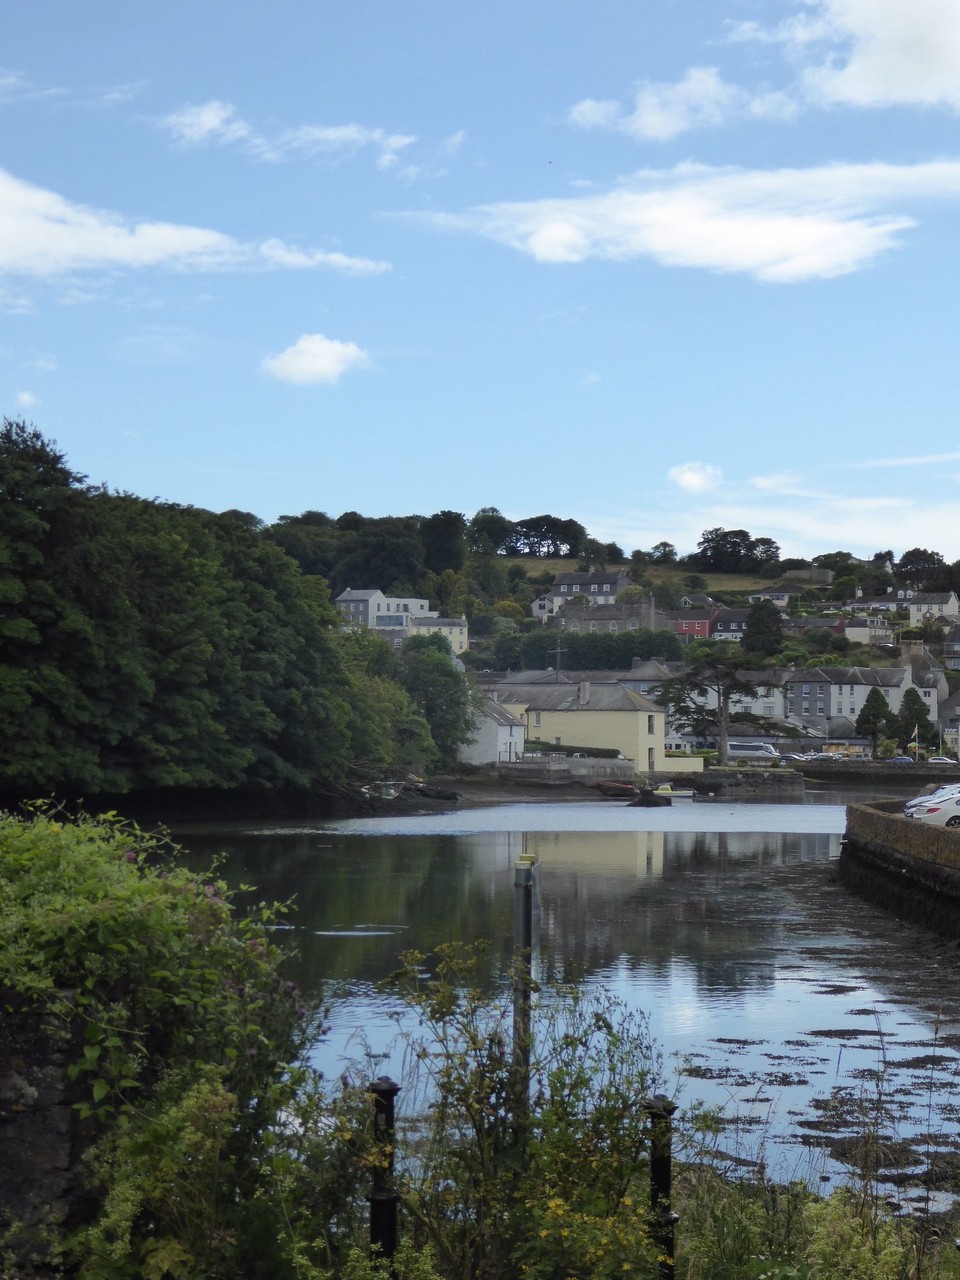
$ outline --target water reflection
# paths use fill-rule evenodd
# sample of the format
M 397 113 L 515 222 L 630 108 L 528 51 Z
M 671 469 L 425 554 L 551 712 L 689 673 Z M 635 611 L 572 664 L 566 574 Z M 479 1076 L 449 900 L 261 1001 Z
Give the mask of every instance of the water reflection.
M 653 1034 L 665 1050 L 690 1060 L 686 1094 L 771 1123 L 784 1149 L 799 1141 L 819 1102 L 836 1089 L 857 1089 L 886 1062 L 934 1060 L 922 1089 L 908 1073 L 903 1088 L 951 1106 L 957 1087 L 960 1005 L 953 960 L 918 946 L 923 936 L 849 896 L 833 875 L 845 816 L 841 805 L 699 805 L 663 810 L 630 810 L 621 805 L 531 805 L 484 809 L 420 819 L 195 830 L 179 835 L 199 860 L 225 848 L 227 878 L 257 885 L 257 898 L 296 899 L 294 976 L 307 988 L 322 986 L 330 1005 L 330 1029 L 317 1063 L 334 1078 L 362 1050 L 373 1054 L 366 1066 L 399 1075 L 402 1054 L 393 1043 L 402 1020 L 395 999 L 378 986 L 409 948 L 428 952 L 443 941 L 490 941 L 483 980 L 491 991 L 502 983 L 512 955 L 513 865 L 520 854 L 535 854 L 541 863 L 540 977 L 545 983 L 579 981 L 603 989 L 648 1014 Z

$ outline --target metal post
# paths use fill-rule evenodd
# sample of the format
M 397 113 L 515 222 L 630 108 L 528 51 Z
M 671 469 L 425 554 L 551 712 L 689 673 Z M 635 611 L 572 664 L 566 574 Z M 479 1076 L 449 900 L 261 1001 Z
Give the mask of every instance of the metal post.
M 378 1248 L 381 1255 L 389 1260 L 394 1256 L 397 1246 L 397 1209 L 399 1197 L 393 1185 L 395 1102 L 400 1086 L 390 1078 L 381 1076 L 370 1083 L 369 1088 L 374 1104 L 374 1136 L 377 1149 L 373 1172 L 373 1190 L 370 1199 L 370 1249 Z
M 513 1031 L 513 1063 L 515 1083 L 514 1112 L 514 1130 L 518 1145 L 523 1146 L 529 1115 L 531 1044 L 531 1018 L 533 959 L 539 924 L 539 865 L 535 856 L 522 854 L 515 864 L 514 895 L 514 955 L 515 977 Z
M 661 1280 L 674 1280 L 675 1227 L 680 1217 L 671 1209 L 672 1175 L 672 1118 L 678 1105 L 665 1095 L 658 1094 L 644 1100 L 644 1106 L 651 1123 L 650 1168 L 650 1204 L 654 1231 L 660 1257 L 658 1274 Z

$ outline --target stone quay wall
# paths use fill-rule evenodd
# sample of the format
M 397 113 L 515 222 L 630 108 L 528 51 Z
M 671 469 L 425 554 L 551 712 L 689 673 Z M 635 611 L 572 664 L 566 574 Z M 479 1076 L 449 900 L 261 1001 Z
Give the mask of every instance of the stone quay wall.
M 841 848 L 839 878 L 850 890 L 896 914 L 950 939 L 960 942 L 960 833 L 903 818 L 901 801 L 883 801 L 847 807 L 846 833 Z

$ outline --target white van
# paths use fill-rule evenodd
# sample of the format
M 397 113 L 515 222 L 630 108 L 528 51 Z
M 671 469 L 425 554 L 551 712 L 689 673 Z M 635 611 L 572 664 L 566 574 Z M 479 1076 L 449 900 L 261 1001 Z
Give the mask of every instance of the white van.
M 770 744 L 744 741 L 728 741 L 728 759 L 735 763 L 754 763 L 767 764 L 781 761 L 780 753 Z

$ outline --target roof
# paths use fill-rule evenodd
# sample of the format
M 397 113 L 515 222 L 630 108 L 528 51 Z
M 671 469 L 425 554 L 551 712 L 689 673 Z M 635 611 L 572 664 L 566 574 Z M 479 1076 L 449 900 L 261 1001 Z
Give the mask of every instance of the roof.
M 343 591 L 336 597 L 335 602 L 368 600 L 376 595 L 383 594 L 379 589 L 352 589 L 348 588 Z
M 500 699 L 510 704 L 521 705 L 534 710 L 564 712 L 573 712 L 586 710 L 600 712 L 662 712 L 663 708 L 639 694 L 633 692 L 618 682 L 597 683 L 591 680 L 572 684 L 507 684 L 497 689 Z M 585 694 L 585 700 L 581 701 L 581 694 Z
M 862 685 L 893 688 L 901 686 L 908 671 L 903 667 L 878 668 L 862 667 L 825 666 L 812 668 L 797 668 L 788 676 L 785 683 L 821 683 Z
M 626 572 L 622 568 L 615 570 L 584 572 L 561 572 L 556 574 L 554 580 L 554 590 L 559 584 L 570 585 L 578 585 L 616 581 L 626 577 Z
M 486 697 L 484 701 L 481 711 L 487 717 L 499 725 L 510 727 L 523 726 L 524 722 L 522 718 L 515 715 L 498 703 L 491 697 Z

